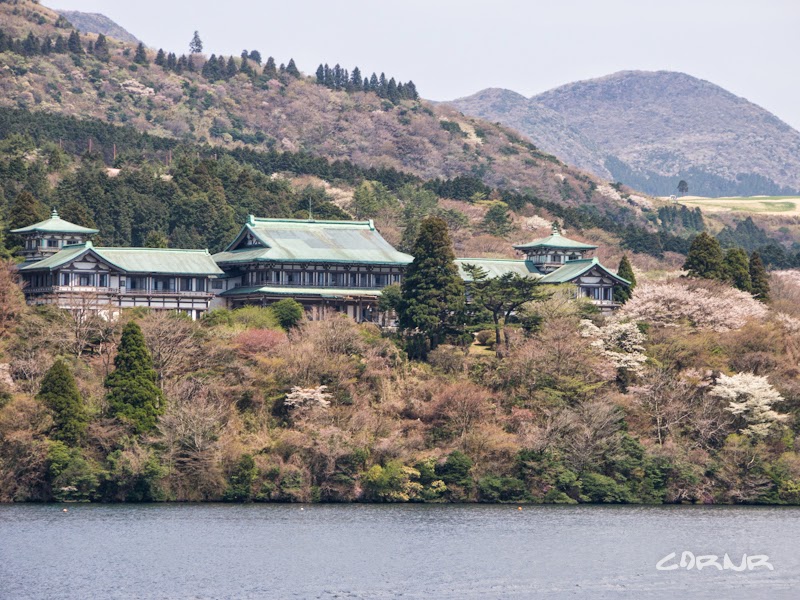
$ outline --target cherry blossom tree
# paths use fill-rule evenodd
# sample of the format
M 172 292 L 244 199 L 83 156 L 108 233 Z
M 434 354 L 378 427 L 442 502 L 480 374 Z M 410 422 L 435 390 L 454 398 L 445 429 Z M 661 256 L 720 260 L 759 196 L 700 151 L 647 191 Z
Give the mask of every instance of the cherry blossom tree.
M 721 374 L 716 385 L 711 391 L 711 395 L 728 401 L 727 411 L 742 418 L 747 425 L 739 432 L 750 437 L 762 438 L 768 435 L 773 426 L 788 419 L 788 415 L 779 413 L 774 410 L 773 405 L 784 400 L 778 391 L 774 389 L 765 377 L 747 373 L 739 373 L 732 376 Z

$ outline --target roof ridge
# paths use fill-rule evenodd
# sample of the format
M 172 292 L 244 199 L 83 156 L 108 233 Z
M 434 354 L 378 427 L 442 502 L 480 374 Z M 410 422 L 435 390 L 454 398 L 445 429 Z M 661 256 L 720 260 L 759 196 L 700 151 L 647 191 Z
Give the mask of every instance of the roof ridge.
M 374 227 L 374 224 L 372 220 L 361 221 L 351 220 L 333 220 L 301 219 L 272 218 L 253 217 L 252 221 L 247 224 L 252 226 L 260 222 L 269 223 L 307 224 L 310 225 L 316 224 L 333 225 L 357 225 Z
M 173 248 L 154 248 L 142 247 L 104 246 L 100 247 L 96 246 L 88 246 L 93 248 L 96 250 L 133 250 L 144 251 L 167 252 L 175 252 L 198 253 L 209 254 L 208 249 L 195 249 Z

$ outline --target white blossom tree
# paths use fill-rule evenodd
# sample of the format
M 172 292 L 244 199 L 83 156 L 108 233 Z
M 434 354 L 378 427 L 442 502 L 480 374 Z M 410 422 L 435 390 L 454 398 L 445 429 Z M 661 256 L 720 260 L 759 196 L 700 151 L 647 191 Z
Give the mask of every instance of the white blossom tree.
M 750 437 L 762 438 L 768 435 L 773 426 L 787 419 L 788 415 L 779 413 L 774 410 L 773 405 L 784 400 L 778 391 L 768 382 L 767 378 L 749 373 L 739 373 L 732 376 L 720 375 L 717 383 L 709 394 L 729 402 L 726 410 L 737 416 L 741 417 L 747 425 L 739 432 Z
M 644 346 L 645 336 L 640 330 L 635 322 L 612 320 L 601 327 L 596 326 L 590 320 L 581 320 L 581 332 L 583 337 L 594 338 L 590 345 L 596 348 L 618 369 L 624 369 L 635 374 L 640 374 L 647 359 Z
M 674 279 L 654 282 L 645 282 L 637 287 L 632 298 L 620 311 L 620 316 L 664 327 L 677 326 L 681 323 L 688 322 L 698 329 L 703 329 L 721 332 L 739 329 L 751 318 L 764 318 L 767 314 L 767 308 L 748 294 L 721 283 L 715 282 L 684 279 Z

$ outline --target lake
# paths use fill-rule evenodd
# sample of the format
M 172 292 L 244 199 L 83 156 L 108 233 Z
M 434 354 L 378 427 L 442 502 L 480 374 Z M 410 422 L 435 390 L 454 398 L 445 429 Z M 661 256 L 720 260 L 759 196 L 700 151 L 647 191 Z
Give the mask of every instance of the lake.
M 545 506 L 468 505 L 0 505 L 0 595 L 2 599 L 176 598 L 209 599 L 316 598 L 413 599 L 588 598 L 795 599 L 800 597 L 800 509 L 775 507 Z M 729 555 L 738 567 L 743 555 L 766 555 L 774 570 L 761 567 L 739 572 L 714 568 L 658 570 L 655 565 L 673 551 L 677 555 L 662 566 L 677 565 L 684 550 L 697 555 Z

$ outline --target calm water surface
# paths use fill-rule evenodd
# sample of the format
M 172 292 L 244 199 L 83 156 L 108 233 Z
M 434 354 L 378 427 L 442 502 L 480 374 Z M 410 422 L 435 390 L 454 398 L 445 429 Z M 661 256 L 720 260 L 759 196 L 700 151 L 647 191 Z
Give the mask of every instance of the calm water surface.
M 454 505 L 256 505 L 205 505 L 68 505 L 69 513 L 62 513 L 63 505 L 0 506 L 0 599 L 269 598 L 462 599 L 525 598 L 583 598 L 800 599 L 800 508 L 664 507 L 530 507 Z M 729 554 L 737 564 L 742 554 L 766 554 L 774 569 L 738 573 L 713 569 L 658 571 L 654 565 L 667 554 L 686 550 L 699 554 Z

